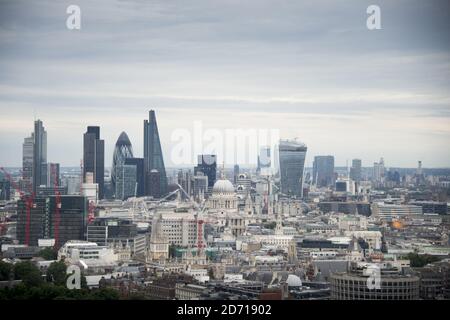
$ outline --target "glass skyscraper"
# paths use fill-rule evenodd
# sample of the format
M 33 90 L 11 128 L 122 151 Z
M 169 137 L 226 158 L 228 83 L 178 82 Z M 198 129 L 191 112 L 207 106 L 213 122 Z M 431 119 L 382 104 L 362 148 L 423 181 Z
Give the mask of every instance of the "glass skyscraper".
M 149 110 L 149 120 L 144 120 L 144 167 L 146 182 L 146 195 L 150 195 L 151 190 L 159 189 L 159 195 L 164 196 L 167 192 L 168 186 L 168 182 L 165 169 L 161 145 L 159 135 L 156 119 L 155 112 L 154 110 Z M 154 175 L 156 170 L 159 175 L 159 179 L 150 179 L 151 174 Z M 158 181 L 159 186 L 152 186 L 151 183 L 157 183 L 154 181 Z M 153 192 L 151 193 L 155 194 L 157 193 Z
M 194 169 L 194 175 L 198 175 L 199 172 L 201 172 L 208 177 L 208 188 L 211 189 L 214 185 L 216 181 L 217 167 L 217 156 L 215 155 L 198 155 L 198 164 Z
M 137 174 L 137 169 L 136 165 L 128 165 L 124 163 L 119 163 L 116 168 L 116 176 L 115 193 L 116 199 L 124 200 L 130 197 L 134 196 L 135 192 L 137 193 L 137 180 L 136 182 Z
M 87 131 L 84 135 L 83 154 L 83 181 L 86 181 L 86 173 L 91 172 L 94 176 L 94 183 L 98 184 L 99 195 L 99 199 L 102 199 L 104 194 L 104 140 L 100 140 L 100 127 L 96 126 L 88 126 Z
M 24 185 L 23 189 L 27 192 L 32 189 L 33 179 L 33 170 L 34 148 L 34 132 L 30 137 L 26 137 L 24 140 L 23 146 L 22 169 L 22 176 Z
M 358 182 L 360 182 L 362 178 L 362 161 L 359 159 L 353 159 L 352 162 L 352 166 L 350 169 L 350 178 L 355 181 Z
M 313 166 L 313 183 L 318 187 L 326 187 L 334 185 L 334 156 L 315 156 Z
M 127 134 L 124 132 L 122 132 L 119 137 L 115 145 L 113 156 L 113 161 L 111 173 L 111 182 L 114 190 L 115 190 L 117 177 L 117 167 L 123 165 L 125 161 L 125 159 L 129 158 L 133 158 L 133 152 L 132 145 Z
M 280 168 L 281 190 L 282 194 L 298 197 L 303 197 L 303 176 L 307 147 L 305 144 L 292 140 L 280 140 L 279 149 L 279 164 Z
M 44 128 L 41 120 L 36 120 L 34 124 L 34 131 L 33 162 L 33 170 L 32 174 L 33 178 L 33 192 L 36 193 L 37 189 L 40 185 L 46 185 L 46 175 L 47 151 L 47 133 Z

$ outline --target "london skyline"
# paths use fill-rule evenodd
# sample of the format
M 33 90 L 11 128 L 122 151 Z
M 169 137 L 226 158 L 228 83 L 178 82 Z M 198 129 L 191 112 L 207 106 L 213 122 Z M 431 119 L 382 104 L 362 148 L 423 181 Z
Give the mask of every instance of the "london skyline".
M 309 146 L 306 165 L 311 167 L 314 155 L 334 155 L 338 166 L 344 166 L 349 159 L 360 158 L 367 167 L 384 156 L 387 167 L 415 167 L 420 159 L 425 167 L 450 167 L 450 122 L 449 103 L 450 67 L 447 11 L 449 3 L 441 1 L 377 2 L 381 9 L 382 30 L 369 31 L 366 27 L 368 1 L 351 1 L 331 6 L 329 0 L 309 4 L 286 1 L 251 1 L 237 8 L 224 1 L 209 3 L 198 1 L 185 5 L 181 2 L 173 5 L 162 2 L 78 2 L 82 12 L 82 27 L 78 32 L 65 28 L 67 0 L 56 4 L 48 0 L 37 4 L 21 1 L 6 1 L 1 4 L 0 49 L 0 109 L 2 116 L 0 122 L 0 165 L 5 166 L 21 166 L 22 140 L 32 132 L 34 119 L 42 119 L 48 133 L 48 158 L 64 166 L 78 166 L 82 151 L 82 136 L 87 125 L 101 126 L 105 146 L 105 166 L 111 166 L 115 142 L 122 131 L 127 132 L 137 156 L 143 156 L 142 122 L 148 109 L 157 110 L 164 159 L 170 167 L 171 132 L 179 128 L 191 129 L 195 121 L 201 121 L 210 128 L 279 128 L 282 138 L 298 138 Z

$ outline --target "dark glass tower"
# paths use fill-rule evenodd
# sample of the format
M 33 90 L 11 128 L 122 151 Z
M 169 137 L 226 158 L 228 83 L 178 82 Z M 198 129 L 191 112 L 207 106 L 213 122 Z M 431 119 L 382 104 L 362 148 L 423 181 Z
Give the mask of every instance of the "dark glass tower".
M 198 175 L 199 172 L 201 172 L 208 177 L 208 188 L 212 188 L 214 185 L 216 181 L 217 161 L 217 156 L 215 155 L 198 155 L 198 164 L 194 169 L 194 175 Z
M 146 195 L 150 195 L 151 191 L 154 194 L 158 193 L 161 197 L 167 193 L 168 183 L 164 163 L 162 151 L 155 114 L 155 110 L 149 110 L 149 120 L 144 120 L 144 166 L 146 182 Z M 150 179 L 150 174 L 152 171 L 154 176 L 155 172 L 155 169 L 159 174 L 159 179 Z M 151 182 L 155 182 L 158 181 L 159 186 L 151 186 Z M 155 188 L 160 190 L 159 192 L 155 192 Z
M 34 131 L 33 164 L 33 174 L 32 172 L 33 180 L 33 192 L 36 193 L 37 189 L 40 185 L 46 185 L 46 177 L 44 173 L 47 161 L 47 134 L 41 120 L 37 120 L 34 124 Z
M 94 182 L 98 184 L 99 192 L 99 199 L 102 199 L 104 194 L 104 140 L 100 140 L 100 127 L 96 126 L 88 126 L 87 131 L 84 135 L 83 154 L 83 181 L 86 181 L 86 172 L 92 172 L 94 176 Z
M 137 182 L 136 194 L 137 198 L 145 195 L 145 191 L 144 172 L 144 159 L 142 158 L 126 158 L 124 164 L 127 165 L 132 165 L 136 167 L 136 184 Z
M 304 165 L 306 156 L 307 148 L 305 144 L 295 141 L 285 140 L 281 140 L 279 147 L 279 160 L 281 184 L 281 192 L 284 194 L 297 197 L 303 197 L 303 179 Z
M 334 156 L 315 156 L 313 164 L 313 183 L 318 187 L 326 187 L 334 185 Z

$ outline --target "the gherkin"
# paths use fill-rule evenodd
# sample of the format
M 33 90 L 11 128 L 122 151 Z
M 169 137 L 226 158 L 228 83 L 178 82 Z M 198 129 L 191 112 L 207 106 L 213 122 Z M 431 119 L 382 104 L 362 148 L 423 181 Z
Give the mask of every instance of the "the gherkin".
M 116 182 L 117 167 L 124 164 L 126 158 L 133 158 L 133 151 L 132 146 L 127 134 L 124 132 L 122 132 L 119 137 L 116 143 L 113 155 L 113 161 L 111 173 L 111 179 L 113 190 L 115 190 Z

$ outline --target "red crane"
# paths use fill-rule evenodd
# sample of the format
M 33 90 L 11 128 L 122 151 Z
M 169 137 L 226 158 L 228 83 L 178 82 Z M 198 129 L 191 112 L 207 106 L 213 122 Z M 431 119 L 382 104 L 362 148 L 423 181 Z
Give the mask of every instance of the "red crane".
M 198 225 L 197 230 L 197 244 L 198 254 L 200 254 L 204 247 L 203 238 L 203 228 L 204 220 L 199 219 L 197 222 Z

